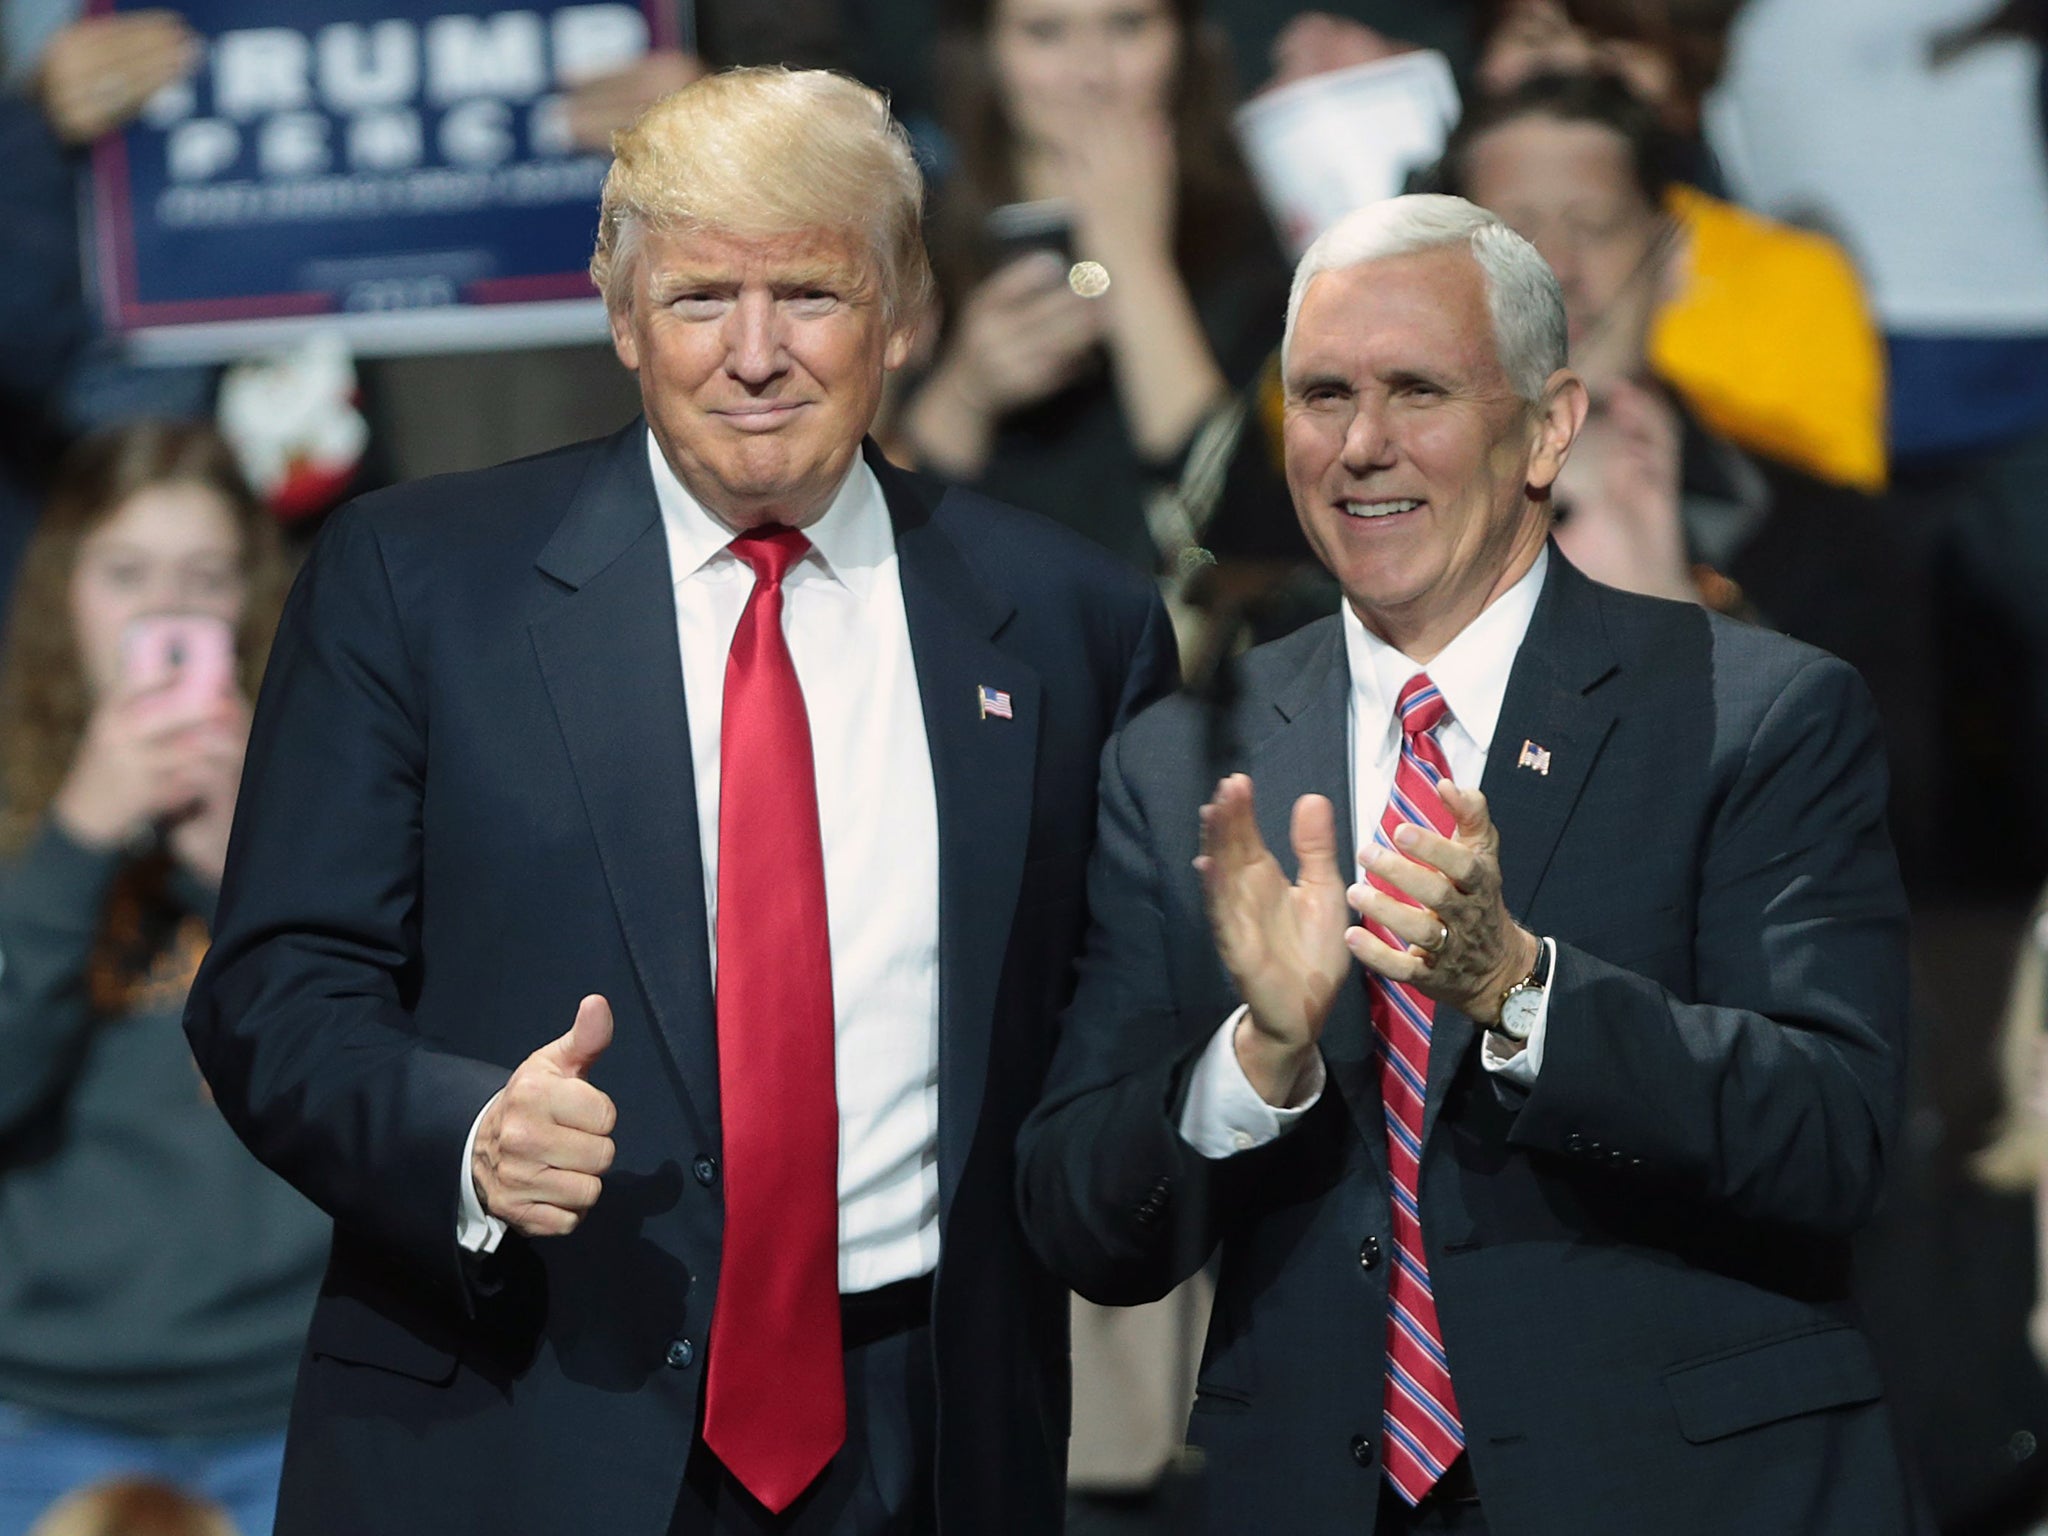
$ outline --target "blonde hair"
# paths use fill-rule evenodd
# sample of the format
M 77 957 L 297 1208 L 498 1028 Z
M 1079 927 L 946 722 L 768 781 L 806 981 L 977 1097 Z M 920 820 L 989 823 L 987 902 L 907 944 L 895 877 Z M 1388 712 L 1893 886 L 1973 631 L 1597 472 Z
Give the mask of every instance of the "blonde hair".
M 746 238 L 770 238 L 821 229 L 847 231 L 867 245 L 890 326 L 906 325 L 921 317 L 933 285 L 921 232 L 923 180 L 905 131 L 891 119 L 885 96 L 832 71 L 748 67 L 711 74 L 654 103 L 613 139 L 614 160 L 602 189 L 599 230 L 589 273 L 613 312 L 629 307 L 637 246 L 645 229 L 710 231 Z
M 2048 896 L 2044 896 L 2030 916 L 2015 965 L 1999 1040 L 1998 1063 L 2003 1105 L 1992 1141 L 1976 1155 L 1973 1166 L 1978 1178 L 1991 1188 L 2009 1192 L 2031 1191 L 2048 1171 L 2048 1121 L 2041 1106 L 2041 1090 L 2048 1049 Z
M 124 1479 L 93 1484 L 68 1496 L 51 1506 L 30 1529 L 28 1536 L 237 1536 L 236 1528 L 225 1510 L 213 1502 L 190 1495 L 173 1486 L 146 1479 Z

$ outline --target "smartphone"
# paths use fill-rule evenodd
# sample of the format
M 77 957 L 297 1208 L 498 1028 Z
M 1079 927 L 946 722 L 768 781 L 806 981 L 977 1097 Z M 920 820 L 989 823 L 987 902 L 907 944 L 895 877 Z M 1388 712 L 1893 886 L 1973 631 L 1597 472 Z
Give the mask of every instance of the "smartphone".
M 1005 204 L 990 211 L 985 220 L 985 231 L 997 254 L 996 265 L 1002 267 L 1025 255 L 1041 250 L 1053 253 L 1070 265 L 1074 259 L 1070 203 L 1064 198 Z
M 192 613 L 148 614 L 133 621 L 122 636 L 122 679 L 125 691 L 144 696 L 152 713 L 197 713 L 231 694 L 235 686 L 234 635 L 228 623 L 217 616 Z

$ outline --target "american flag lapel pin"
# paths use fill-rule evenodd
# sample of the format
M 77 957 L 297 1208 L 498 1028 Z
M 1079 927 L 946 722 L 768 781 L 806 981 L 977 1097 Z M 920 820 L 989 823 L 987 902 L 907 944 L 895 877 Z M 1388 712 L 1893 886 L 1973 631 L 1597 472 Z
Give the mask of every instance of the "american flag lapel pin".
M 978 685 L 978 702 L 980 717 L 985 720 L 992 717 L 1007 720 L 1014 718 L 1011 694 L 985 685 Z
M 1542 776 L 1547 776 L 1551 767 L 1551 754 L 1549 750 L 1525 738 L 1520 751 L 1516 765 L 1518 769 L 1530 769 Z

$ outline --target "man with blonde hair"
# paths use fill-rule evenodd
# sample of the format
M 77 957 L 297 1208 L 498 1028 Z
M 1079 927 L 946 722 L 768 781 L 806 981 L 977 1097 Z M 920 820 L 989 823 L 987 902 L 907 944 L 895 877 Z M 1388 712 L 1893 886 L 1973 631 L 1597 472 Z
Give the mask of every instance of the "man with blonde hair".
M 1172 682 L 1171 631 L 1148 585 L 1042 520 L 896 471 L 863 438 L 927 302 L 918 169 L 878 95 L 828 73 L 749 70 L 709 77 L 657 103 L 617 139 L 593 264 L 621 361 L 639 376 L 645 415 L 611 440 L 372 495 L 336 516 L 292 598 L 261 702 L 215 940 L 187 1025 L 217 1099 L 252 1148 L 335 1216 L 334 1254 L 301 1372 L 278 1527 L 283 1536 L 499 1530 L 533 1536 L 1057 1530 L 1066 1432 L 1064 1294 L 1028 1254 L 1014 1211 L 1013 1138 L 1044 1074 L 1081 924 L 1098 752 L 1109 730 Z

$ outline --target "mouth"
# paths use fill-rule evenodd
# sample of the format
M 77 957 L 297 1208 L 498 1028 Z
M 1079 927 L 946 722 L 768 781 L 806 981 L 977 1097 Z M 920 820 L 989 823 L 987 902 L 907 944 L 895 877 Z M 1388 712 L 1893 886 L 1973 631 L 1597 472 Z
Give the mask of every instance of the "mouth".
M 742 431 L 758 431 L 771 429 L 788 420 L 802 409 L 807 401 L 761 401 L 724 408 L 714 413 L 729 424 Z
M 1379 521 L 1419 510 L 1425 503 L 1415 498 L 1396 498 L 1372 500 L 1347 498 L 1338 501 L 1337 506 L 1346 517 L 1360 521 Z

